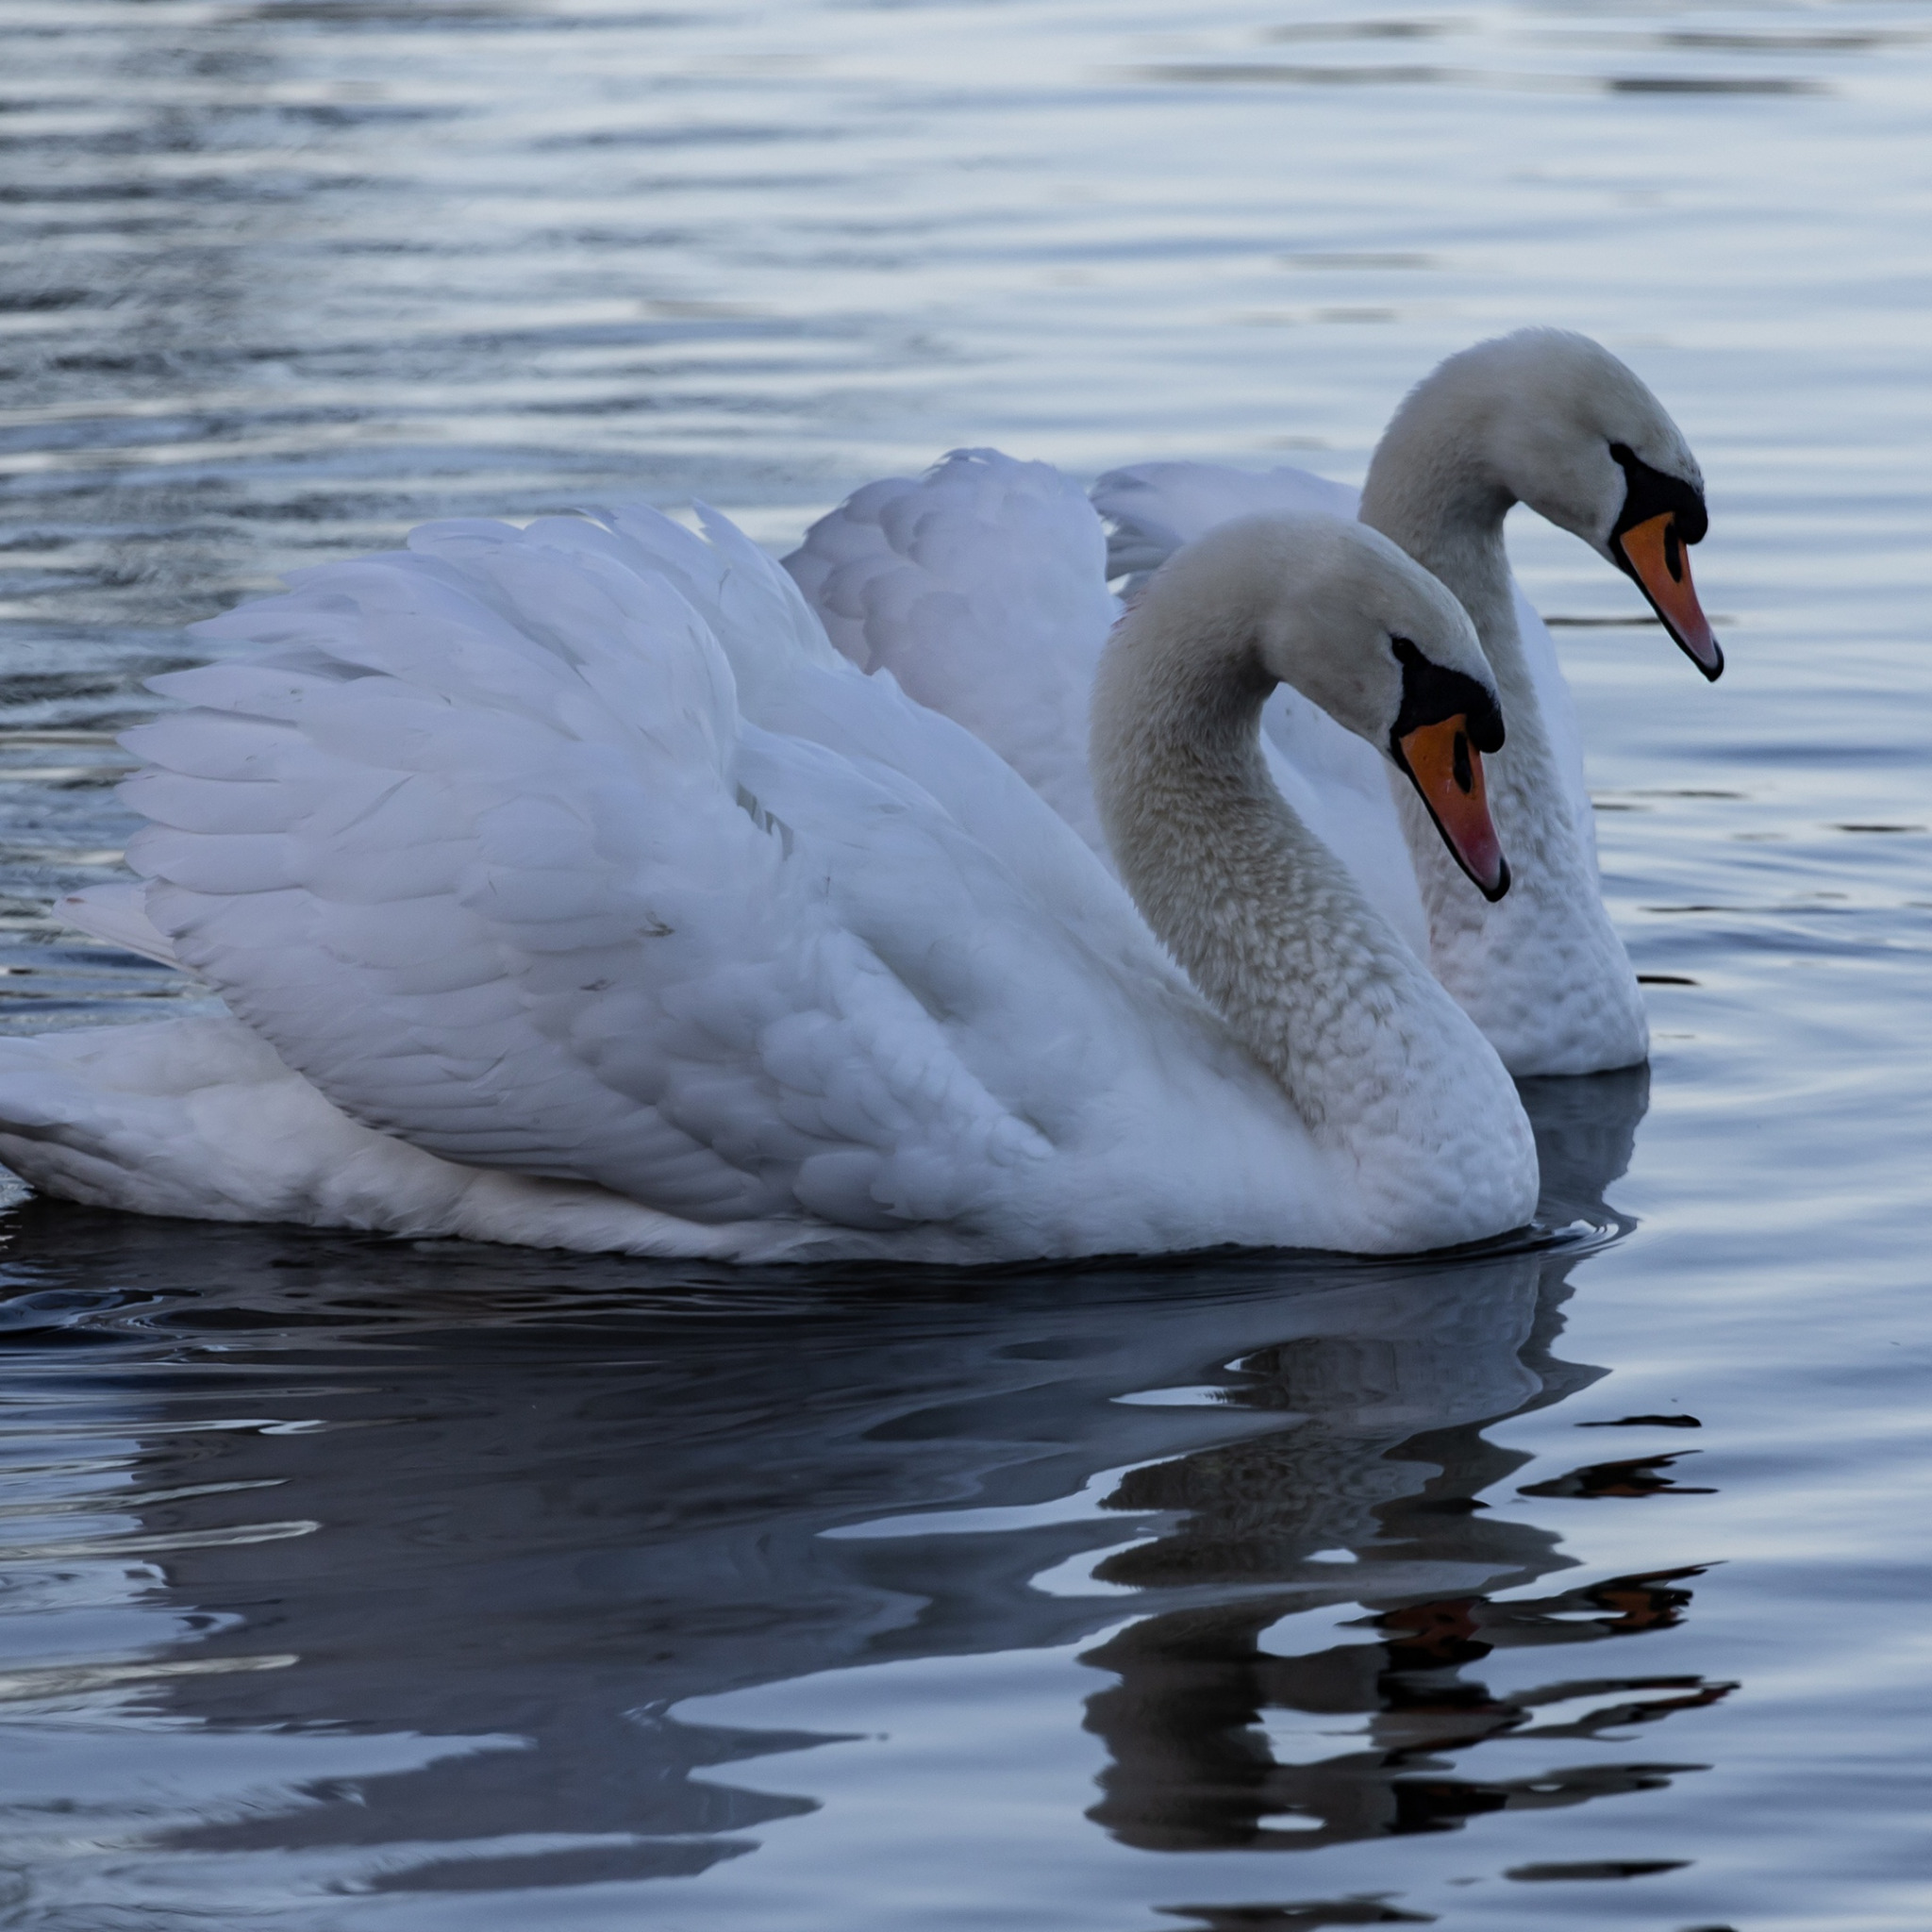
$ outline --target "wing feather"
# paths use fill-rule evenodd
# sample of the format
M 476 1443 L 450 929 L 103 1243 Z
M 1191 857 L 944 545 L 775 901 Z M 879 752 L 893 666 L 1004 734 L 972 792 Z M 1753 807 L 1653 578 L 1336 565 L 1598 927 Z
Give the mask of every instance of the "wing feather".
M 1224 522 L 1270 509 L 1355 518 L 1359 493 L 1349 487 L 1288 465 L 1266 472 L 1245 472 L 1217 465 L 1180 461 L 1158 461 L 1119 469 L 1103 475 L 1092 487 L 1091 501 L 1109 526 L 1107 568 L 1109 578 L 1127 577 L 1127 597 L 1174 552 Z
M 131 846 L 155 925 L 241 1016 L 350 1117 L 456 1161 L 593 1183 L 692 1222 L 820 1215 L 860 1228 L 969 1215 L 1008 1168 L 1047 1154 L 1097 1056 L 1065 1013 L 1134 1006 L 1121 966 L 1174 988 L 1109 879 L 983 747 L 833 654 L 791 581 L 719 519 L 705 541 L 645 512 L 599 525 L 550 520 L 528 530 L 467 523 L 418 531 L 407 552 L 305 574 L 289 594 L 216 619 L 207 633 L 248 655 L 157 681 L 188 708 L 129 735 L 149 764 L 128 790 L 150 822 Z M 771 730 L 740 715 L 738 664 L 768 714 L 798 709 L 800 730 Z
M 863 671 L 888 671 L 916 701 L 958 722 L 1020 773 L 1098 854 L 1106 854 L 1087 771 L 1088 701 L 1093 669 L 1120 608 L 1105 586 L 1105 531 L 1078 488 L 1047 464 L 1020 462 L 989 449 L 948 454 L 921 479 L 887 479 L 867 486 L 812 526 L 785 565 L 821 618 L 833 643 Z

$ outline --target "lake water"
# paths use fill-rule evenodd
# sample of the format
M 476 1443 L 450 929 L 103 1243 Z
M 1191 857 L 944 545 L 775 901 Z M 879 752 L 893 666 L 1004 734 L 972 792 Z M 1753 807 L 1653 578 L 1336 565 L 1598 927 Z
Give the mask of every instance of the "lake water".
M 1355 477 L 1403 389 L 1456 346 L 1531 320 L 1591 331 L 1650 380 L 1701 452 L 1714 521 L 1697 570 L 1732 668 L 1707 689 L 1582 546 L 1518 516 L 1518 570 L 1557 633 L 1587 724 L 1607 892 L 1653 1001 L 1651 1072 L 1533 1091 L 1549 1192 L 1538 1239 L 1481 1258 L 1374 1266 L 1277 1257 L 970 1276 L 722 1272 L 115 1217 L 26 1200 L 6 1215 L 0 1579 L 0 1924 L 41 1932 L 661 1927 L 668 1932 L 1270 1932 L 1339 1925 L 1922 1932 L 1932 1920 L 1932 4 L 1411 5 L 1306 0 L 731 5 L 723 0 L 0 0 L 0 963 L 15 1029 L 148 1017 L 194 991 L 49 923 L 59 891 L 112 874 L 129 824 L 108 790 L 143 676 L 183 659 L 179 625 L 431 516 L 704 496 L 778 545 L 858 482 L 980 441 L 1075 471 L 1181 454 Z

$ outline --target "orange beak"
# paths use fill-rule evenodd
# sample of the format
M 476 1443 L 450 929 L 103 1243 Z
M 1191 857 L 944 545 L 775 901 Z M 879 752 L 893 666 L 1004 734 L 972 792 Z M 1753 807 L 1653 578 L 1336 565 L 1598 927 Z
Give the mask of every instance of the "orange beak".
M 1511 875 L 1487 806 L 1482 759 L 1470 736 L 1466 715 L 1458 714 L 1440 723 L 1416 728 L 1395 741 L 1400 760 L 1417 789 L 1443 840 L 1466 874 L 1491 903 L 1499 900 L 1508 890 Z
M 1691 580 L 1686 546 L 1677 528 L 1675 511 L 1666 511 L 1622 532 L 1611 540 L 1617 558 L 1641 589 L 1676 642 L 1709 680 L 1715 680 L 1724 669 L 1724 656 L 1701 608 Z

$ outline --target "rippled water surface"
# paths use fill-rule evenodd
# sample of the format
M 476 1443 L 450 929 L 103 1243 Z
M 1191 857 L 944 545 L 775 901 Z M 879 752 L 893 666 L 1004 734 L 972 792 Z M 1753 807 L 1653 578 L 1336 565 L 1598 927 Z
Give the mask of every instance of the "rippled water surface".
M 1380 1267 L 1272 1258 L 974 1277 L 720 1273 L 119 1218 L 28 1200 L 8 1215 L 0 1427 L 0 1924 L 25 1928 L 675 1928 L 675 1932 L 1272 1932 L 1336 1924 L 1921 1932 L 1932 1920 L 1932 1337 L 1924 1203 L 1932 1166 L 1932 668 L 1925 652 L 1932 570 L 1932 5 L 1374 6 L 1345 0 L 643 7 L 633 0 L 0 0 L 0 959 L 14 1029 L 152 1015 L 193 990 L 53 924 L 51 899 L 118 864 L 113 740 L 192 619 L 429 516 L 704 496 L 779 544 L 856 483 L 974 441 L 1094 471 L 1175 454 L 1357 476 L 1395 398 L 1446 351 L 1526 320 L 1584 327 L 1638 366 L 1701 452 L 1714 517 L 1698 570 L 1733 668 L 1706 689 L 1580 545 L 1524 521 L 1518 569 L 1558 631 L 1589 735 L 1607 891 L 1654 1002 L 1651 1073 L 1539 1088 L 1548 1234 L 1506 1254 Z

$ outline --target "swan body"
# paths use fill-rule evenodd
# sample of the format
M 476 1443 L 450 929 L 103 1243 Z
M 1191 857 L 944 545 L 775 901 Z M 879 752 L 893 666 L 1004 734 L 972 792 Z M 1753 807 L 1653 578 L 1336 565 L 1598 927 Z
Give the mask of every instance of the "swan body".
M 1213 852 L 1156 854 L 1122 797 L 1186 772 L 1126 741 L 1107 769 L 1136 885 L 1197 988 L 1070 824 L 972 734 L 838 654 L 787 576 L 721 518 L 707 541 L 641 508 L 590 520 L 429 525 L 398 554 L 321 568 L 202 628 L 239 656 L 157 681 L 185 708 L 128 734 L 146 762 L 126 791 L 150 822 L 129 847 L 142 884 L 70 902 L 71 917 L 201 974 L 227 1015 L 0 1041 L 0 1159 L 51 1192 L 134 1210 L 747 1260 L 880 1257 L 953 1263 L 1242 1243 L 1392 1253 L 1469 1241 L 1524 1223 L 1536 1201 L 1536 1159 L 1519 1103 L 1495 1056 L 1236 746 L 1210 777 L 1240 780 L 1242 834 L 1197 824 Z M 1474 632 L 1443 591 L 1372 532 L 1279 521 L 1217 537 L 1221 558 L 1175 578 L 1192 591 L 1130 622 L 1120 715 L 1149 708 L 1181 664 L 1212 664 L 1253 721 L 1273 681 L 1287 675 L 1385 742 L 1408 689 L 1389 641 L 1398 629 L 1476 710 L 1494 703 Z
M 1678 584 L 1624 547 L 1631 508 L 1674 514 L 1690 542 L 1703 534 L 1702 476 L 1684 439 L 1648 391 L 1614 358 L 1583 337 L 1536 329 L 1480 345 L 1442 364 L 1405 401 L 1376 451 L 1362 495 L 1291 468 L 1257 475 L 1192 463 L 1151 463 L 1101 477 L 1092 501 L 1115 527 L 1108 572 L 1136 591 L 1173 551 L 1230 519 L 1267 510 L 1362 516 L 1448 585 L 1469 608 L 1500 687 L 1510 740 L 1492 765 L 1496 825 L 1515 863 L 1516 891 L 1491 906 L 1463 877 L 1413 795 L 1369 745 L 1285 687 L 1263 712 L 1272 775 L 1306 824 L 1331 844 L 1367 895 L 1418 949 L 1518 1075 L 1581 1074 L 1638 1063 L 1648 1054 L 1647 1024 L 1629 959 L 1601 904 L 1592 818 L 1574 709 L 1547 630 L 1510 580 L 1501 525 L 1512 503 L 1524 500 L 1630 573 L 1708 676 L 1722 665 L 1684 572 Z M 1014 747 L 1001 714 L 962 707 L 952 693 L 1008 680 L 991 669 L 1020 654 L 1037 682 L 1063 681 L 1095 660 L 1106 617 L 1073 595 L 1093 548 L 1064 479 L 1051 519 L 1032 508 L 1050 493 L 1032 466 L 976 450 L 948 457 L 925 479 L 876 483 L 819 523 L 787 563 L 849 656 L 881 665 L 982 735 L 1026 776 L 1051 770 L 1051 797 L 1091 839 L 1072 768 L 1078 741 Z M 1002 585 L 1037 585 L 1046 578 L 1055 557 L 1065 577 L 1027 627 L 976 628 L 973 618 L 996 611 Z

